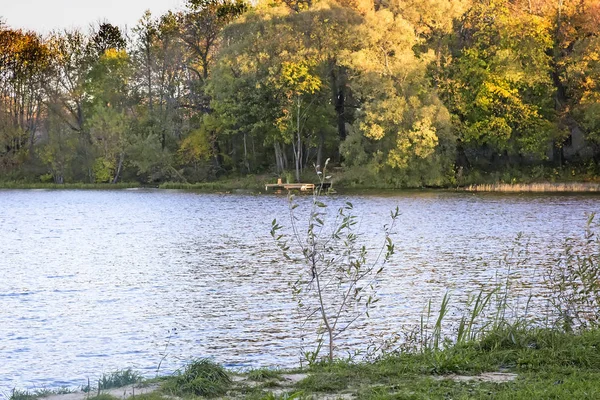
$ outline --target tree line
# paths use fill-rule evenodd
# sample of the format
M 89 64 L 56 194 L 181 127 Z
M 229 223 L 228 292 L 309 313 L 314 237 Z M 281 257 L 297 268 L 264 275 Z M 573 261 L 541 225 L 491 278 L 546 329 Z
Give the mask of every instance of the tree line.
M 88 31 L 67 30 L 44 34 L 12 28 L 0 19 L 0 179 L 66 182 L 196 182 L 210 180 L 226 175 L 275 174 L 299 180 L 306 169 L 330 159 L 356 180 L 383 180 L 394 186 L 452 185 L 467 171 L 550 165 L 596 165 L 600 158 L 600 3 L 595 0 L 262 0 L 252 4 L 237 0 L 187 0 L 185 10 L 154 16 L 147 11 L 132 30 L 125 30 L 103 21 Z

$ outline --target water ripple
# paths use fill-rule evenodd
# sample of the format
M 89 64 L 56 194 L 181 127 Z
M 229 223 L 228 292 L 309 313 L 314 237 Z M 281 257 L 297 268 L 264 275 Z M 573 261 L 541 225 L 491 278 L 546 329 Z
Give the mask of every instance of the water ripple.
M 268 232 L 274 216 L 287 227 L 289 214 L 285 196 L 211 195 L 172 191 L 35 191 L 1 190 L 0 195 L 0 335 L 0 393 L 9 393 L 13 387 L 32 388 L 68 386 L 81 387 L 105 372 L 130 367 L 153 375 L 162 359 L 161 372 L 173 371 L 193 357 L 211 357 L 231 368 L 297 366 L 303 341 L 288 285 L 297 274 L 298 265 L 283 262 Z M 468 295 L 494 279 L 500 257 L 508 250 L 519 231 L 529 238 L 532 262 L 543 262 L 559 238 L 582 231 L 587 213 L 600 211 L 600 198 L 588 196 L 534 196 L 437 193 L 407 193 L 391 196 L 342 196 L 328 200 L 336 206 L 352 200 L 368 249 L 379 247 L 382 229 L 390 210 L 398 206 L 403 214 L 394 239 L 398 253 L 388 267 L 381 282 L 381 300 L 370 324 L 359 320 L 355 335 L 347 338 L 348 343 L 365 343 L 376 334 L 397 332 L 403 324 L 415 323 L 429 298 L 439 299 L 448 288 L 460 297 Z M 300 199 L 304 210 L 308 199 Z

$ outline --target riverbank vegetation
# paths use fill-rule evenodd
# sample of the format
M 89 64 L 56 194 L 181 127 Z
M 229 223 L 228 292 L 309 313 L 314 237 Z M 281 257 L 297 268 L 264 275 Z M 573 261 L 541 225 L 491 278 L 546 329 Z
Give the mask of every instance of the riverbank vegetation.
M 227 372 L 222 367 L 207 360 L 196 361 L 174 375 L 139 383 L 131 383 L 129 387 L 138 389 L 92 390 L 90 394 L 83 393 L 76 399 L 108 400 L 121 399 L 124 391 L 138 393 L 127 398 L 145 400 L 208 398 L 235 399 L 420 399 L 529 399 L 533 398 L 580 399 L 593 399 L 600 396 L 600 329 L 591 329 L 575 333 L 562 332 L 558 330 L 509 326 L 488 331 L 477 340 L 458 344 L 445 344 L 438 349 L 430 348 L 414 353 L 395 352 L 384 355 L 371 362 L 359 362 L 348 360 L 318 363 L 301 370 L 254 370 L 244 374 Z M 15 391 L 10 400 L 29 400 L 57 394 L 49 391 L 35 392 Z M 151 386 L 151 391 L 147 392 L 141 389 Z
M 89 31 L 71 30 L 43 34 L 18 29 L 0 18 L 0 180 L 25 182 L 86 183 L 126 182 L 192 184 L 248 175 L 265 175 L 273 179 L 300 180 L 304 170 L 331 158 L 344 185 L 388 187 L 441 187 L 485 183 L 581 179 L 597 181 L 600 155 L 600 62 L 600 8 L 597 1 L 445 0 L 380 2 L 368 0 L 264 0 L 246 3 L 241 0 L 187 0 L 183 9 L 154 16 L 147 12 L 129 32 L 104 20 Z

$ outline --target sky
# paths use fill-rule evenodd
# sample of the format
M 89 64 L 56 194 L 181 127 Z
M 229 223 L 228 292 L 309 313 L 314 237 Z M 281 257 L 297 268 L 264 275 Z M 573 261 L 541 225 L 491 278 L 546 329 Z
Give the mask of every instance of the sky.
M 184 0 L 0 0 L 0 18 L 8 25 L 13 28 L 20 28 L 45 33 L 55 30 L 78 27 L 86 30 L 94 22 L 106 20 L 114 25 L 131 28 L 135 26 L 145 11 L 149 9 L 155 17 L 170 9 L 175 10 L 183 8 Z

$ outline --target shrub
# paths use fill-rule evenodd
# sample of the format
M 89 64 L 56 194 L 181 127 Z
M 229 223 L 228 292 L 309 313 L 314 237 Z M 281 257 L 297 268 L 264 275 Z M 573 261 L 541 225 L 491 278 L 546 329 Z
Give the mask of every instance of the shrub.
M 384 243 L 374 260 L 369 258 L 367 248 L 359 242 L 359 236 L 356 230 L 357 218 L 353 213 L 353 205 L 349 202 L 338 209 L 333 222 L 328 224 L 327 206 L 323 201 L 322 193 L 324 184 L 330 177 L 325 176 L 328 159 L 322 171 L 316 167 L 320 183 L 315 189 L 313 194 L 306 231 L 298 226 L 298 218 L 295 211 L 298 206 L 293 195 L 290 198 L 291 226 L 293 232 L 290 236 L 280 233 L 282 227 L 273 219 L 271 234 L 286 259 L 292 261 L 292 254 L 303 266 L 299 277 L 292 286 L 294 297 L 305 322 L 316 321 L 323 326 L 317 332 L 317 343 L 315 351 L 304 353 L 310 363 L 317 361 L 325 336 L 327 341 L 328 359 L 330 363 L 334 358 L 335 343 L 339 336 L 348 330 L 356 320 L 364 314 L 368 315 L 370 309 L 376 302 L 376 280 L 395 250 L 390 235 L 399 214 L 398 208 L 391 212 L 391 224 L 384 226 Z M 290 240 L 296 244 L 292 249 L 288 244 Z

